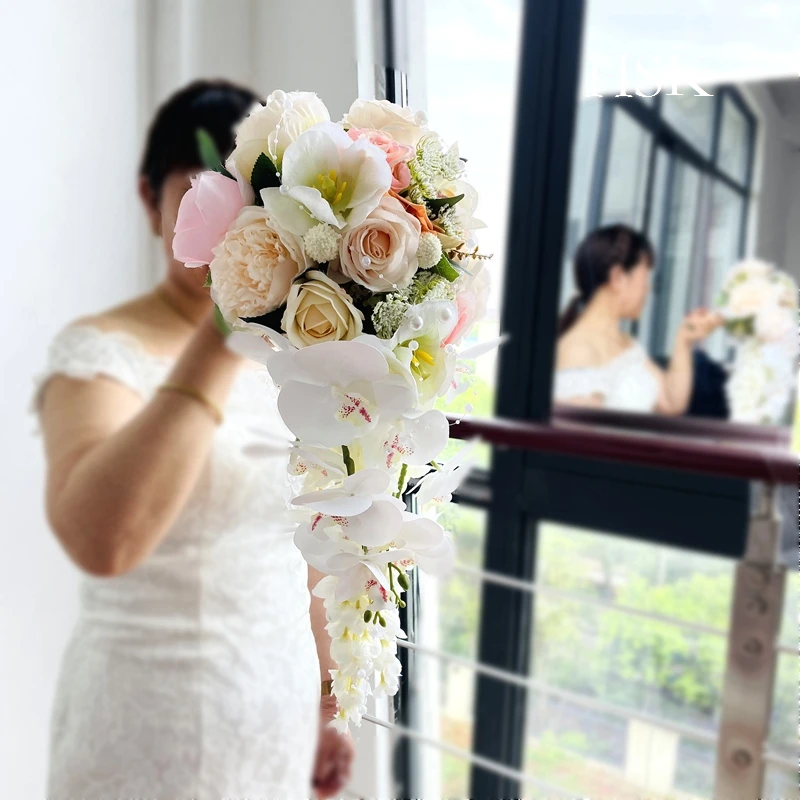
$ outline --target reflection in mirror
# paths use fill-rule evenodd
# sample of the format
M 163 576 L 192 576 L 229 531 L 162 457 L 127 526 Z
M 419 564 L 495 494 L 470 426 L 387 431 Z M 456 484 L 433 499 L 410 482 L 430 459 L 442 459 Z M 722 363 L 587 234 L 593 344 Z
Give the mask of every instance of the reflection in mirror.
M 797 279 L 800 275 L 800 82 L 795 78 L 698 86 L 692 83 L 658 89 L 598 90 L 580 101 L 576 126 L 562 280 L 553 396 L 556 403 L 649 413 L 711 417 L 745 423 L 787 424 L 794 395 L 797 346 Z

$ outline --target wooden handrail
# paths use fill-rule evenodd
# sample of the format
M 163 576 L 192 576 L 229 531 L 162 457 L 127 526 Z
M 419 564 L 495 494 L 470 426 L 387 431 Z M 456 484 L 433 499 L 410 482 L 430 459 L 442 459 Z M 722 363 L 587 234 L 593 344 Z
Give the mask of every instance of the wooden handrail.
M 482 419 L 451 416 L 451 437 L 463 439 L 477 438 L 496 447 L 503 447 L 613 461 L 777 484 L 798 484 L 798 459 L 789 449 L 788 434 L 779 438 L 773 429 L 773 440 L 758 440 L 752 430 L 737 438 L 736 425 L 724 425 L 725 439 L 712 435 L 723 432 L 716 425 L 695 427 L 690 438 L 685 427 L 682 433 L 671 433 L 666 425 L 657 433 L 620 425 L 616 427 L 576 420 L 572 414 L 561 415 L 559 410 L 549 424 L 536 423 L 505 419 Z M 673 430 L 680 430 L 682 426 L 678 424 Z

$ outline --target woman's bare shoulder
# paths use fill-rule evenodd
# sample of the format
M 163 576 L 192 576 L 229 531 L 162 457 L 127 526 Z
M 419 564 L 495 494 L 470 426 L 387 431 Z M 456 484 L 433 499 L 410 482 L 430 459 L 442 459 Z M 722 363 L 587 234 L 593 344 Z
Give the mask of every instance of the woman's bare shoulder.
M 598 354 L 589 340 L 578 331 L 572 329 L 558 339 L 556 349 L 556 370 L 588 368 L 595 366 L 597 362 Z
M 157 347 L 160 340 L 158 323 L 163 312 L 153 295 L 144 295 L 106 310 L 79 318 L 71 323 L 69 327 L 91 327 L 106 333 L 120 333 L 134 338 L 146 347 Z

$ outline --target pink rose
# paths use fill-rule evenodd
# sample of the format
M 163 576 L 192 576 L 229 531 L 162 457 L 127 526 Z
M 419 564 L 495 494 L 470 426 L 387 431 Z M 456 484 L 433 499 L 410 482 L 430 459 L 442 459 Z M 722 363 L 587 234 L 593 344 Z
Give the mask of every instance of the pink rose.
M 370 129 L 362 129 L 351 127 L 347 132 L 350 137 L 354 141 L 363 136 L 386 153 L 386 158 L 392 172 L 393 179 L 391 187 L 394 191 L 398 192 L 408 187 L 411 178 L 407 163 L 414 155 L 414 147 L 398 143 L 392 136 L 380 130 Z
M 480 261 L 473 261 L 469 268 L 472 274 L 460 277 L 455 285 L 457 290 L 456 301 L 458 316 L 456 324 L 449 336 L 444 340 L 443 345 L 458 344 L 465 336 L 469 334 L 474 324 L 484 316 L 489 292 L 489 281 L 488 272 Z
M 188 267 L 198 267 L 210 264 L 214 257 L 212 249 L 221 243 L 227 231 L 245 204 L 238 182 L 213 171 L 205 171 L 191 179 L 191 187 L 181 199 L 173 241 L 173 255 Z

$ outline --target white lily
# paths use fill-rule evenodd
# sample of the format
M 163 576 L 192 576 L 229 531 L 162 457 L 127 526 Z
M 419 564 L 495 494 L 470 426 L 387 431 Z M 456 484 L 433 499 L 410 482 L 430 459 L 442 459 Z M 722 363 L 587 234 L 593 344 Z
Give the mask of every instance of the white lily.
M 374 430 L 380 421 L 389 422 L 399 417 L 411 408 L 415 401 L 414 393 L 402 376 L 390 374 L 386 358 L 376 349 L 356 340 L 323 343 L 297 351 L 284 351 L 272 354 L 267 364 L 271 377 L 281 388 L 278 400 L 278 408 L 286 425 L 303 443 L 333 447 L 341 447 Z
M 283 157 L 280 188 L 265 189 L 262 193 L 263 205 L 290 231 L 297 218 L 286 219 L 288 209 L 283 199 L 288 199 L 300 206 L 318 221 L 341 229 L 348 225 L 359 225 L 378 205 L 391 186 L 392 174 L 384 152 L 365 137 L 353 141 L 340 126 L 329 122 L 322 122 L 307 130 L 286 148 Z

